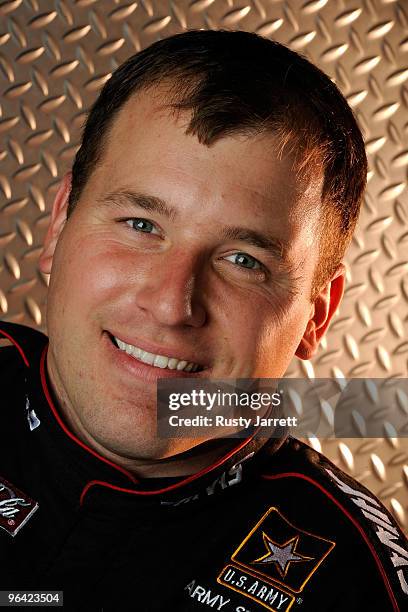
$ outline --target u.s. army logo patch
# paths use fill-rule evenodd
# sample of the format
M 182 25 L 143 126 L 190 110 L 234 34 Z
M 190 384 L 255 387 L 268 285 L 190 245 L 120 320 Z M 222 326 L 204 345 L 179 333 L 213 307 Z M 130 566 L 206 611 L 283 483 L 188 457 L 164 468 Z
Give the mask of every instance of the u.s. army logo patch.
M 289 522 L 276 507 L 271 507 L 246 537 L 231 556 L 231 561 L 222 571 L 217 579 L 219 583 L 254 600 L 273 612 L 285 612 L 290 609 L 295 599 L 295 594 L 299 594 L 321 564 L 334 547 L 334 542 L 300 529 Z

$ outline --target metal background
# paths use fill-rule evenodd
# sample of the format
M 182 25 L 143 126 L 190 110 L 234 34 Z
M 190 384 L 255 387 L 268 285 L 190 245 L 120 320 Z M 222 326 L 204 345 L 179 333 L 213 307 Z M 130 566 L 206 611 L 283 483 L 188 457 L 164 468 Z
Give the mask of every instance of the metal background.
M 0 318 L 45 329 L 44 315 L 48 281 L 38 270 L 37 261 L 58 182 L 72 162 L 86 111 L 113 70 L 130 55 L 154 41 L 189 28 L 227 28 L 249 30 L 277 40 L 306 55 L 337 83 L 354 109 L 364 134 L 369 156 L 369 186 L 359 225 L 347 257 L 349 285 L 342 305 L 315 359 L 309 363 L 295 359 L 288 372 L 289 376 L 407 377 L 408 341 L 406 335 L 408 316 L 408 207 L 406 193 L 408 158 L 408 1 L 378 0 L 191 0 L 144 0 L 132 2 L 81 0 L 71 1 L 12 0 L 0 3 L 1 160 L 0 181 Z M 349 440 L 324 442 L 312 438 L 309 442 L 376 493 L 404 527 L 408 528 L 408 440 Z

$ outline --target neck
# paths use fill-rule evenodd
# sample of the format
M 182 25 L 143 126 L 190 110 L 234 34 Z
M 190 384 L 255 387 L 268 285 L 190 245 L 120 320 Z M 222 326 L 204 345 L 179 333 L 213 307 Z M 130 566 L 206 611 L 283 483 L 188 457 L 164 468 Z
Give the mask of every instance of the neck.
M 84 427 L 75 411 L 70 406 L 69 402 L 64 400 L 65 395 L 62 388 L 60 391 L 50 370 L 51 363 L 47 362 L 46 375 L 48 389 L 59 416 L 67 429 L 85 445 L 102 457 L 140 478 L 177 477 L 188 476 L 204 469 L 223 457 L 238 444 L 238 440 L 231 438 L 209 439 L 184 439 L 181 447 L 179 439 L 169 440 L 169 444 L 161 455 L 156 457 L 139 457 L 135 455 L 131 456 L 119 453 L 115 450 L 108 448 L 97 440 Z

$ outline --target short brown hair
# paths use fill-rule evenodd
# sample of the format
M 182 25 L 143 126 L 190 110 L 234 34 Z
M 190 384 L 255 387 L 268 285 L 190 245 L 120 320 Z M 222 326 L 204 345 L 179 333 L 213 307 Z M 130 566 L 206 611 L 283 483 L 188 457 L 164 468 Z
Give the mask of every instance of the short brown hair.
M 163 83 L 169 83 L 169 106 L 178 111 L 190 111 L 191 117 L 185 133 L 196 135 L 200 143 L 208 146 L 220 138 L 237 133 L 254 134 L 271 131 L 279 137 L 281 151 L 288 146 L 296 155 L 296 172 L 304 177 L 323 176 L 321 199 L 323 220 L 320 238 L 320 256 L 313 283 L 312 299 L 337 268 L 351 239 L 358 217 L 367 177 L 367 162 L 362 135 L 352 111 L 340 91 L 328 76 L 301 55 L 278 43 L 249 32 L 218 30 L 191 30 L 157 42 L 126 60 L 112 75 L 89 112 L 72 171 L 72 184 L 67 215 L 72 212 L 95 165 L 101 158 L 114 117 L 131 95 Z

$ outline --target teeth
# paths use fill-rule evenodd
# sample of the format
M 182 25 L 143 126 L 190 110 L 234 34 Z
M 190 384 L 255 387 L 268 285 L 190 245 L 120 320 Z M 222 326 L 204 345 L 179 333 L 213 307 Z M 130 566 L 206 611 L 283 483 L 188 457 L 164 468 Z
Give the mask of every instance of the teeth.
M 188 362 L 183 360 L 182 360 L 178 362 L 177 366 L 177 370 L 184 370 L 187 365 Z
M 157 355 L 154 360 L 154 366 L 162 368 L 166 368 L 168 364 L 168 358 L 164 356 Z
M 179 360 L 175 358 L 169 358 L 165 356 L 152 354 L 137 347 L 126 343 L 115 337 L 115 340 L 119 348 L 128 354 L 143 362 L 163 369 L 168 368 L 173 370 L 176 369 L 179 371 L 196 372 L 200 366 L 192 362 L 188 362 L 184 360 Z
M 155 357 L 155 355 L 146 351 L 142 351 L 139 358 L 142 361 L 150 365 L 153 365 Z

